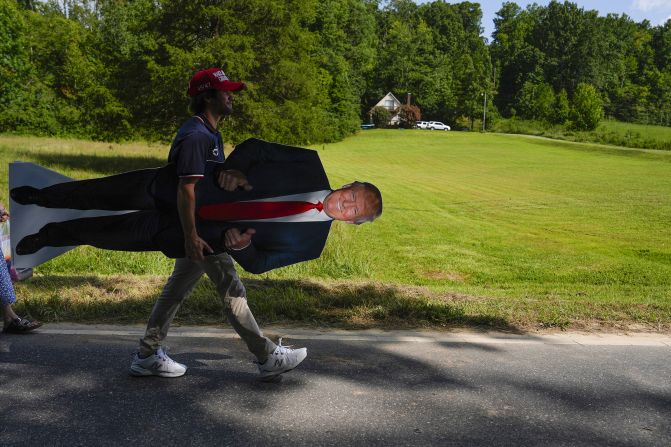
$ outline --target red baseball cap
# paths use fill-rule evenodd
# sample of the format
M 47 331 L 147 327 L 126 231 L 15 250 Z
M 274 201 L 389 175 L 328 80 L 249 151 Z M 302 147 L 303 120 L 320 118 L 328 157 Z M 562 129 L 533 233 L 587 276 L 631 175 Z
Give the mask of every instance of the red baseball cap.
M 224 71 L 219 68 L 209 68 L 211 69 L 201 70 L 194 74 L 189 83 L 188 90 L 188 95 L 192 97 L 209 89 L 237 92 L 247 87 L 243 82 L 238 82 L 230 81 L 224 72 Z

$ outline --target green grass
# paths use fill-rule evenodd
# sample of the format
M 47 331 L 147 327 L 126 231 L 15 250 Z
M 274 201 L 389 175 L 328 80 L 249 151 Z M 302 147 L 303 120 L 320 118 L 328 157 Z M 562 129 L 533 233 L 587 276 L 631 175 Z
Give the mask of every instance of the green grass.
M 634 133 L 639 135 L 644 138 L 661 142 L 671 142 L 671 127 L 652 125 L 647 125 L 631 123 L 626 123 L 613 120 L 604 120 L 599 125 L 598 129 L 607 132 L 614 132 L 625 136 L 628 133 Z
M 602 120 L 594 131 L 575 131 L 560 125 L 551 125 L 544 122 L 513 118 L 511 119 L 500 119 L 495 122 L 492 129 L 494 132 L 542 136 L 555 139 L 580 142 L 594 143 L 634 148 L 664 150 L 671 150 L 671 127 L 626 123 L 613 120 Z
M 643 329 L 670 330 L 671 320 L 671 153 L 595 146 L 517 136 L 472 133 L 395 130 L 371 130 L 337 143 L 317 147 L 334 187 L 357 178 L 378 184 L 386 201 L 383 215 L 377 222 L 356 227 L 336 222 L 322 258 L 258 276 L 244 274 L 253 310 L 262 323 L 281 322 L 362 327 L 484 325 L 506 328 L 536 328 L 637 327 Z M 16 286 L 26 311 L 49 320 L 108 321 L 144 321 L 172 263 L 156 253 L 135 254 L 108 252 L 82 247 L 37 268 L 34 280 Z M 80 179 L 163 163 L 166 146 L 112 145 L 74 141 L 0 136 L 1 169 L 6 170 L 6 162 L 17 159 L 38 162 Z M 221 321 L 221 308 L 209 283 L 204 280 L 180 313 L 180 322 L 213 323 Z M 1 171 L 2 199 L 6 201 L 6 171 Z

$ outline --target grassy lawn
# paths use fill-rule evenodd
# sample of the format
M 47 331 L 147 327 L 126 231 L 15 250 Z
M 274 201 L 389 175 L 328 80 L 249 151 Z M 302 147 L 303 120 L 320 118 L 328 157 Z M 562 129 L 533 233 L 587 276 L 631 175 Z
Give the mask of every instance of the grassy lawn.
M 515 136 L 476 133 L 387 130 L 371 130 L 335 144 L 317 146 L 334 188 L 353 179 L 375 182 L 384 194 L 385 210 L 378 222 L 357 227 L 336 223 L 322 258 L 262 275 L 245 275 L 252 309 L 262 323 L 283 322 L 357 327 L 486 325 L 509 329 L 621 327 L 669 331 L 671 320 L 671 152 L 609 148 Z M 109 321 L 144 321 L 172 264 L 158 253 L 127 254 L 81 247 L 36 269 L 34 279 L 16 285 L 24 311 L 48 320 Z M 6 163 L 17 159 L 36 162 L 79 179 L 162 164 L 168 148 L 139 144 L 115 145 L 69 140 L 0 136 L 0 199 L 7 202 Z M 208 281 L 203 281 L 178 315 L 182 323 L 220 323 L 221 308 Z
M 500 119 L 495 122 L 492 131 L 511 134 L 521 134 L 542 136 L 554 139 L 610 145 L 634 148 L 661 150 L 671 150 L 671 127 L 638 124 L 621 122 L 613 120 L 602 120 L 594 131 L 575 131 L 560 125 L 551 125 L 547 123 L 536 121 L 513 118 L 511 119 Z
M 599 125 L 598 130 L 609 132 L 614 132 L 620 134 L 635 133 L 649 139 L 664 142 L 671 142 L 671 127 L 626 123 L 613 120 L 604 120 Z

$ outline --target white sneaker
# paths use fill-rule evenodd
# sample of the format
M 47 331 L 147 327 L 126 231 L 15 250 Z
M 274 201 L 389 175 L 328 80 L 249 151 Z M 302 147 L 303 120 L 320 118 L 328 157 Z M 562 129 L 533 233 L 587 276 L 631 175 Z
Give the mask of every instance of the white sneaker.
M 260 379 L 266 381 L 271 380 L 277 377 L 281 374 L 290 371 L 300 364 L 307 356 L 307 348 L 293 349 L 288 346 L 282 346 L 282 339 L 280 338 L 278 347 L 273 352 L 269 354 L 265 363 L 258 365 L 259 369 Z
M 187 367 L 171 359 L 165 352 L 163 348 L 159 348 L 156 353 L 144 358 L 139 358 L 139 353 L 135 353 L 130 369 L 130 374 L 134 376 L 148 376 L 153 375 L 163 377 L 179 377 L 185 374 Z

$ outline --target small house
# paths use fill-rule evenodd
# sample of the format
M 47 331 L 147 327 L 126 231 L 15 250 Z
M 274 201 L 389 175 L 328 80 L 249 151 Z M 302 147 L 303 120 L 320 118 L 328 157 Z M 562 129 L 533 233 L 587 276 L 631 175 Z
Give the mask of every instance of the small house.
M 399 113 L 402 103 L 389 91 L 378 103 L 373 106 L 369 112 L 369 118 L 372 122 L 372 109 L 376 107 L 383 107 L 390 111 L 390 120 L 389 125 L 398 125 L 400 121 Z

